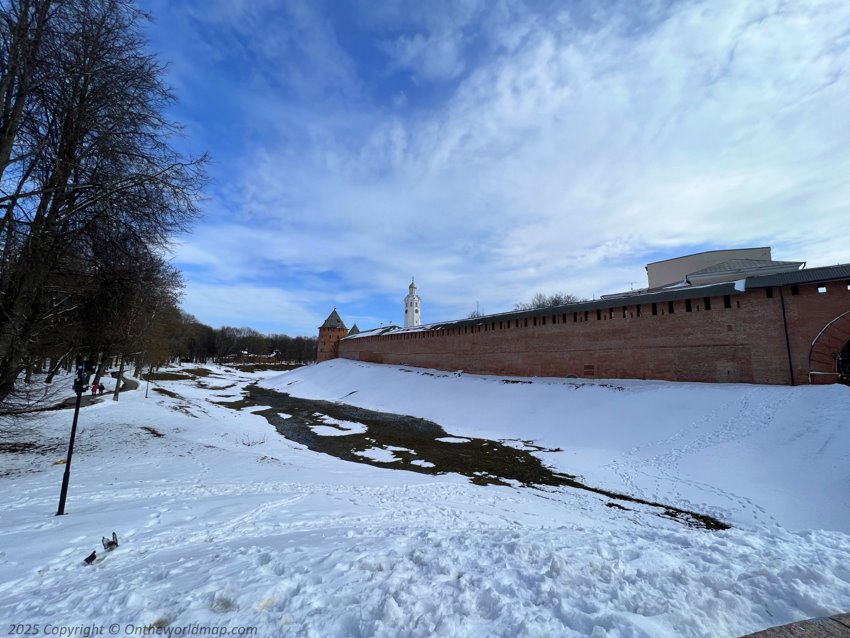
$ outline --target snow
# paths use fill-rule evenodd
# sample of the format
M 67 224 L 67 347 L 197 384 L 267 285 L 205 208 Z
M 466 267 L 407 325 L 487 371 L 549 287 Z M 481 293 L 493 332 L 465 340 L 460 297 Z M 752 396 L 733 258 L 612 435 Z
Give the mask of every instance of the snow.
M 321 421 L 328 424 L 328 427 L 322 426 L 312 426 L 313 432 L 322 436 L 343 436 L 358 433 L 364 433 L 368 430 L 363 424 L 335 419 L 326 415 L 313 415 L 318 416 Z M 291 418 L 291 415 L 286 415 L 285 418 Z
M 81 411 L 65 516 L 55 517 L 72 412 L 48 412 L 5 426 L 0 442 L 35 442 L 41 448 L 0 455 L 0 619 L 63 629 L 119 626 L 154 626 L 175 632 L 188 626 L 254 628 L 257 636 L 735 636 L 795 620 L 850 611 L 850 389 L 840 386 L 775 387 L 605 380 L 523 379 L 532 383 L 502 383 L 506 379 L 336 360 L 286 373 L 245 374 L 214 367 L 215 379 L 239 384 L 223 394 L 188 380 L 159 383 L 178 397 L 125 391 L 116 403 L 106 396 Z M 343 461 L 308 449 L 279 435 L 254 408 L 237 410 L 219 403 L 241 399 L 245 384 L 256 382 L 304 397 L 336 401 L 435 420 L 454 439 L 489 438 L 530 449 L 561 450 L 533 452 L 548 465 L 581 478 L 586 484 L 713 515 L 734 525 L 721 533 L 692 528 L 636 508 L 628 512 L 606 506 L 606 497 L 569 488 L 481 487 L 457 475 L 430 475 Z M 364 431 L 361 424 L 326 421 L 313 432 L 337 435 Z M 376 445 L 370 453 L 390 461 L 406 448 Z M 121 544 L 114 552 L 102 552 L 99 539 L 115 530 Z M 81 560 L 97 547 L 99 559 L 90 567 Z M 427 457 L 412 462 L 428 468 Z
M 356 455 L 371 459 L 378 462 L 387 463 L 394 462 L 397 458 L 394 452 L 406 452 L 411 453 L 412 451 L 408 449 L 396 446 L 387 446 L 384 448 L 370 448 L 359 452 Z

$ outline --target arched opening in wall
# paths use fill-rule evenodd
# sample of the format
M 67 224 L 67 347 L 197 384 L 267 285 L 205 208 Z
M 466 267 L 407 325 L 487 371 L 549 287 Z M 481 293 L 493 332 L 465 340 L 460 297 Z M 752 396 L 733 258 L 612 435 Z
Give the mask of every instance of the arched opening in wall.
M 850 323 L 850 310 L 828 322 L 821 330 L 812 344 L 809 356 L 809 383 L 829 383 L 837 381 L 847 382 L 850 375 Z

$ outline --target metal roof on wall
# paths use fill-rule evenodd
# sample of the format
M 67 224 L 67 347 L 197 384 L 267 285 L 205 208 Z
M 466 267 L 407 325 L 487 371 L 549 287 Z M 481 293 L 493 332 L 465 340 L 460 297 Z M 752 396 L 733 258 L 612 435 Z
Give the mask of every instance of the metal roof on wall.
M 850 280 L 850 264 L 839 264 L 841 265 L 814 268 L 748 278 L 747 283 L 747 288 L 759 288 L 825 282 L 839 280 Z
M 404 328 L 392 326 L 362 332 L 358 335 L 346 338 L 352 338 L 427 331 L 458 327 L 472 326 L 500 321 L 557 315 L 567 313 L 591 311 L 673 301 L 740 294 L 745 291 L 736 288 L 736 282 L 732 281 L 703 285 L 694 285 L 651 292 L 645 292 L 576 303 L 531 310 L 512 311 L 473 318 L 461 319 Z M 746 289 L 761 288 L 850 279 L 850 263 L 842 265 L 809 269 L 777 274 L 746 278 Z

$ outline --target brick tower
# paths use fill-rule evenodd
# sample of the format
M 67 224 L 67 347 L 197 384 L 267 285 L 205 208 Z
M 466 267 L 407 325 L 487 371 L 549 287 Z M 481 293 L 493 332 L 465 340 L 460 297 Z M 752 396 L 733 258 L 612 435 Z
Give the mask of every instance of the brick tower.
M 346 336 L 350 333 L 337 312 L 336 307 L 332 312 L 325 321 L 319 328 L 319 336 L 317 350 L 317 363 L 332 359 L 337 358 L 338 354 L 338 341 Z

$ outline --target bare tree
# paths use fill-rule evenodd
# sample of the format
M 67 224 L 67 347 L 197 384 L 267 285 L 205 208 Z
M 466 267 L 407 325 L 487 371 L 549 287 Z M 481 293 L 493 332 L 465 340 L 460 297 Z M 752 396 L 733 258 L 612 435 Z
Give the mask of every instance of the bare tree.
M 569 293 L 558 292 L 549 295 L 539 292 L 532 297 L 530 302 L 515 304 L 514 310 L 529 310 L 559 306 L 583 302 L 585 299 Z
M 155 248 L 165 243 L 171 233 L 186 228 L 197 213 L 196 203 L 203 181 L 204 158 L 188 159 L 172 148 L 170 140 L 180 129 L 163 115 L 173 97 L 163 82 L 163 69 L 147 49 L 140 27 L 147 17 L 128 0 L 10 0 L 0 3 L 5 61 L 0 95 L 13 98 L 11 106 L 4 106 L 0 131 L 0 204 L 5 210 L 0 236 L 0 402 L 8 395 L 31 353 L 38 349 L 40 334 L 78 306 L 77 285 L 93 272 L 86 266 L 100 261 L 96 253 L 118 254 L 128 245 Z

